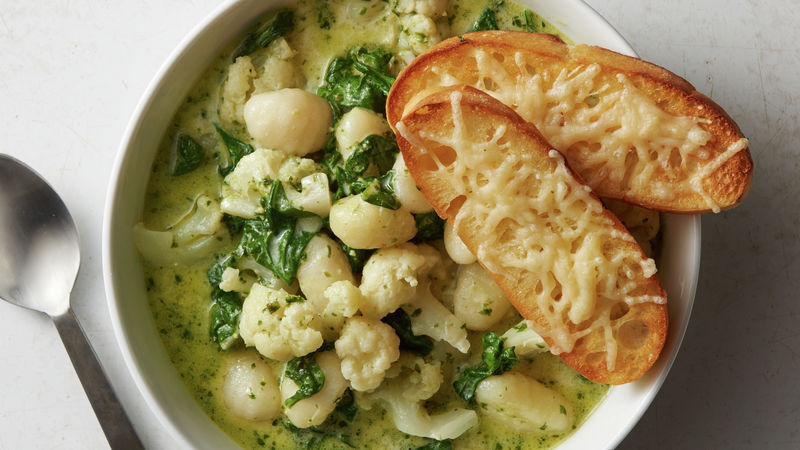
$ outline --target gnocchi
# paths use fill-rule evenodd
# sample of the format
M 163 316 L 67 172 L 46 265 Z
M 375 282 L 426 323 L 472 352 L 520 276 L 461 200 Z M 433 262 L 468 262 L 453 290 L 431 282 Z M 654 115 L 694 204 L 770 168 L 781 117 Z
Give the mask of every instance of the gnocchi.
M 523 374 L 514 372 L 509 372 L 504 374 L 491 376 L 479 383 L 476 392 L 476 401 L 482 406 L 481 412 L 492 419 L 503 422 L 513 429 L 522 432 L 533 429 L 546 429 L 557 432 L 569 431 L 574 422 L 574 416 L 569 403 L 559 394 L 538 381 Z
M 319 234 L 310 240 L 305 249 L 305 258 L 298 267 L 297 278 L 301 289 L 310 303 L 317 312 L 324 310 L 328 302 L 324 294 L 329 286 L 338 281 L 347 281 L 356 283 L 345 254 L 337 243 L 327 236 Z
M 414 217 L 409 210 L 403 207 L 393 210 L 366 202 L 360 195 L 354 195 L 341 199 L 332 205 L 329 217 L 331 229 L 336 236 L 349 247 L 356 249 L 372 249 L 383 248 L 407 242 L 416 234 L 417 230 Z
M 379 114 L 365 108 L 360 107 L 356 107 L 344 114 L 338 123 L 335 132 L 335 138 L 337 142 L 337 146 L 344 160 L 350 156 L 356 145 L 370 135 L 383 135 L 391 131 L 385 119 Z
M 464 265 L 459 268 L 453 299 L 454 303 L 454 314 L 465 323 L 467 328 L 473 330 L 488 330 L 504 317 L 511 309 L 511 305 L 503 292 L 485 269 L 476 262 L 469 265 Z
M 393 180 L 394 193 L 401 204 L 413 214 L 431 212 L 433 208 L 416 185 L 406 166 L 401 153 L 399 153 L 392 168 L 395 172 Z
M 315 360 L 324 375 L 324 383 L 320 391 L 299 401 L 290 407 L 285 407 L 285 414 L 292 424 L 300 428 L 305 428 L 320 425 L 336 407 L 337 402 L 348 386 L 348 382 L 342 375 L 340 360 L 333 351 L 325 351 L 315 355 Z M 293 396 L 299 389 L 297 385 L 291 378 L 284 376 L 281 381 L 280 390 L 281 398 L 283 402 Z
M 250 354 L 243 354 L 233 359 L 228 368 L 222 386 L 222 392 L 225 404 L 233 414 L 248 421 L 261 422 L 271 421 L 281 413 L 281 401 L 277 383 L 268 365 L 257 356 Z
M 475 262 L 476 258 L 455 232 L 452 226 L 446 223 L 445 222 L 443 238 L 444 245 L 449 257 L 455 262 L 459 264 L 471 264 Z
M 245 104 L 243 115 L 248 132 L 261 147 L 276 149 L 287 154 L 302 156 L 321 149 L 326 144 L 332 120 L 332 112 L 328 103 L 323 99 L 302 89 L 287 88 L 253 95 Z

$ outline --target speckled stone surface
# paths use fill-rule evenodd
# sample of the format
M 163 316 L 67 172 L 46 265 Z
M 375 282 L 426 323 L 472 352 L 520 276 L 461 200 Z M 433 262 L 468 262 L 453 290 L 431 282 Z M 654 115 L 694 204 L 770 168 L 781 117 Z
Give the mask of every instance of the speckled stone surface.
M 692 318 L 683 345 L 671 373 L 651 408 L 621 445 L 623 449 L 660 448 L 800 448 L 800 324 L 800 116 L 800 2 L 793 0 L 672 0 L 588 0 L 624 35 L 641 56 L 680 74 L 723 106 L 738 123 L 749 140 L 756 168 L 755 181 L 746 202 L 734 210 L 704 217 L 701 275 Z M 110 326 L 101 273 L 100 238 L 108 178 L 124 128 L 147 84 L 178 41 L 219 3 L 213 0 L 120 2 L 0 0 L 0 150 L 28 162 L 44 175 L 63 196 L 80 229 L 83 263 L 73 297 L 74 307 L 145 443 L 151 448 L 175 448 L 175 444 L 142 399 L 124 365 Z M 38 314 L 0 303 L 0 450 L 31 448 L 68 449 L 108 448 L 52 323 Z

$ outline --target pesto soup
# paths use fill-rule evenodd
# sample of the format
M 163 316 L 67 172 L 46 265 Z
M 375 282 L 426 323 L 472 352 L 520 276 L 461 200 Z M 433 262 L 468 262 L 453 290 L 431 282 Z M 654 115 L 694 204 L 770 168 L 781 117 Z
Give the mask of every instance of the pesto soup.
M 271 12 L 209 67 L 176 113 L 153 164 L 141 223 L 133 231 L 142 258 L 151 310 L 167 353 L 188 390 L 216 424 L 244 448 L 544 448 L 554 446 L 583 422 L 609 388 L 585 379 L 548 352 L 544 342 L 517 313 L 494 282 L 430 206 L 412 181 L 382 112 L 394 76 L 413 58 L 444 38 L 477 29 L 516 29 L 559 34 L 534 12 L 508 1 L 458 0 L 302 0 L 288 8 Z

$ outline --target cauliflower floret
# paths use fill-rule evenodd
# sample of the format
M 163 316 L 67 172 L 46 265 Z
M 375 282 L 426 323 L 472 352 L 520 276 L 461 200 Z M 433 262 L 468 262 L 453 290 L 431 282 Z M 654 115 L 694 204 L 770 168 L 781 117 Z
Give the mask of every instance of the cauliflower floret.
M 514 347 L 516 356 L 532 356 L 536 354 L 548 351 L 548 347 L 544 339 L 533 330 L 531 321 L 523 320 L 505 332 L 502 336 L 506 348 Z
M 356 399 L 359 406 L 370 410 L 374 403 L 380 403 L 389 411 L 398 430 L 407 434 L 439 440 L 455 439 L 477 423 L 477 414 L 471 410 L 458 408 L 447 412 L 431 416 L 421 403 L 437 393 L 443 379 L 439 361 L 428 362 L 419 357 L 404 352 L 401 359 L 391 369 L 386 381 L 376 391 L 369 393 L 356 393 Z
M 441 41 L 441 35 L 434 20 L 425 15 L 419 14 L 405 15 L 400 17 L 401 31 L 398 44 L 399 47 L 410 49 L 414 54 L 419 55 L 433 45 Z
M 230 235 L 227 228 L 221 224 L 222 215 L 219 203 L 204 195 L 200 195 L 196 200 L 189 211 L 173 225 L 168 226 L 166 230 L 154 230 L 146 228 L 143 223 L 136 224 L 133 229 L 133 237 L 134 243 L 138 250 L 146 260 L 159 264 L 177 264 L 190 265 L 199 260 L 230 245 Z
M 302 74 L 298 69 L 293 59 L 295 55 L 294 51 L 283 37 L 281 37 L 272 42 L 265 51 L 265 60 L 259 71 L 260 75 L 253 80 L 254 94 L 288 88 L 301 87 L 305 82 Z
M 223 199 L 221 205 L 222 211 L 239 217 L 252 218 L 264 212 L 259 200 L 269 193 L 270 180 L 279 180 L 283 182 L 286 195 L 294 207 L 325 217 L 330 210 L 331 203 L 327 176 L 322 171 L 321 167 L 311 159 L 288 156 L 276 150 L 259 148 L 252 153 L 243 157 L 238 163 L 231 174 L 226 177 L 222 190 Z
M 343 376 L 350 381 L 351 387 L 357 391 L 366 391 L 374 389 L 380 385 L 388 369 L 399 357 L 399 339 L 392 328 L 379 320 L 356 316 L 346 320 L 339 338 L 335 343 L 336 353 L 342 361 L 341 367 Z
M 336 336 L 341 332 L 345 319 L 355 316 L 360 306 L 363 301 L 363 297 L 359 289 L 349 280 L 342 280 L 332 283 L 324 292 L 324 297 L 328 300 L 325 309 L 320 313 L 321 327 L 326 338 Z
M 219 285 L 219 288 L 227 292 L 233 291 L 246 293 L 250 291 L 255 281 L 255 277 L 249 274 L 240 272 L 238 268 L 228 267 L 223 271 Z
M 249 92 L 252 88 L 252 79 L 256 77 L 257 73 L 249 56 L 240 56 L 228 67 L 228 75 L 223 85 L 219 113 L 222 120 L 229 123 L 243 123 L 243 108 Z
M 397 389 L 406 398 L 412 401 L 417 401 L 426 400 L 433 396 L 439 389 L 443 379 L 440 361 L 432 361 L 428 362 L 423 358 L 412 353 L 403 351 L 397 362 L 387 372 L 386 383 L 392 383 L 392 389 Z
M 432 18 L 448 16 L 446 9 L 448 1 L 446 0 L 398 0 L 394 8 L 395 11 L 400 14 L 407 14 L 418 13 Z
M 305 355 L 319 348 L 323 342 L 322 334 L 317 328 L 315 310 L 301 297 L 291 295 L 281 289 L 277 290 L 255 283 L 243 304 L 239 320 L 239 332 L 247 346 L 254 346 L 258 352 L 269 358 L 282 361 Z
M 279 170 L 286 156 L 280 152 L 273 150 L 258 148 L 254 152 L 243 157 L 238 163 L 232 172 L 225 178 L 222 189 L 222 196 L 221 207 L 222 211 L 232 215 L 247 218 L 254 218 L 263 211 L 260 202 L 260 198 L 269 192 L 269 185 L 268 180 L 278 179 Z
M 394 311 L 403 304 L 412 300 L 416 294 L 418 285 L 428 279 L 437 277 L 442 266 L 441 262 L 442 258 L 437 250 L 427 245 L 416 245 L 409 242 L 393 247 L 379 250 L 369 258 L 363 269 L 360 289 L 365 299 L 361 307 L 361 311 L 365 316 L 379 318 Z
M 290 155 L 283 162 L 278 170 L 277 179 L 292 185 L 296 185 L 301 182 L 302 179 L 315 173 L 323 171 L 323 167 L 311 159 Z
M 284 190 L 286 195 L 293 207 L 305 211 L 313 213 L 321 217 L 325 217 L 329 216 L 331 205 L 331 199 L 328 179 L 326 173 L 313 173 L 300 179 L 300 189 L 296 190 L 294 184 L 290 184 L 284 183 Z
M 426 283 L 418 288 L 415 296 L 404 308 L 411 318 L 412 332 L 416 335 L 426 335 L 437 341 L 445 341 L 462 353 L 468 353 L 470 346 L 465 323 L 444 306 L 439 300 L 434 297 L 430 291 L 430 282 Z

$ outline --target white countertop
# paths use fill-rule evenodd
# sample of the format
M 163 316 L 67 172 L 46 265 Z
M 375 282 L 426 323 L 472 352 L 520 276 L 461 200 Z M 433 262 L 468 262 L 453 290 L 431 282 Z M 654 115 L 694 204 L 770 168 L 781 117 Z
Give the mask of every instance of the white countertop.
M 755 182 L 745 203 L 732 211 L 704 217 L 701 275 L 692 319 L 678 359 L 655 402 L 620 448 L 797 448 L 800 443 L 800 301 L 800 124 L 800 3 L 795 0 L 589 0 L 628 40 L 642 57 L 671 69 L 717 101 L 737 121 L 748 138 L 755 165 Z M 48 179 L 68 205 L 81 232 L 82 266 L 73 295 L 73 307 L 148 449 L 172 448 L 176 445 L 141 398 L 121 358 L 109 321 L 101 273 L 100 240 L 108 178 L 123 131 L 150 79 L 183 36 L 219 4 L 216 0 L 117 2 L 104 1 L 0 0 L 0 150 L 27 162 Z M 0 450 L 36 448 L 63 449 L 107 449 L 107 444 L 52 323 L 42 315 L 0 302 Z

